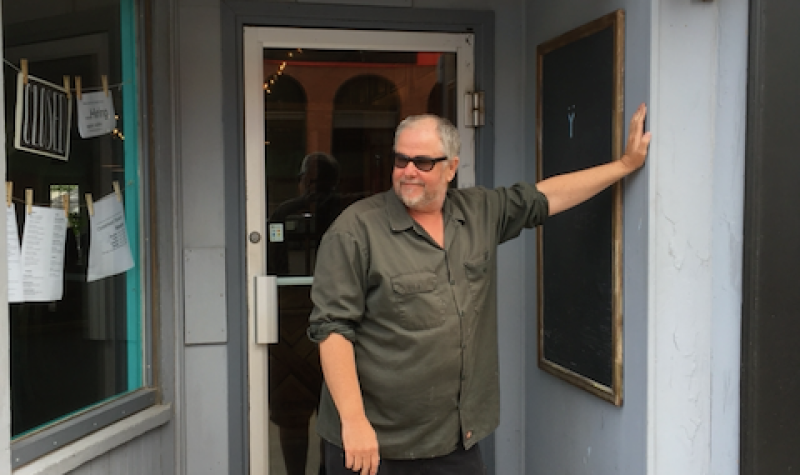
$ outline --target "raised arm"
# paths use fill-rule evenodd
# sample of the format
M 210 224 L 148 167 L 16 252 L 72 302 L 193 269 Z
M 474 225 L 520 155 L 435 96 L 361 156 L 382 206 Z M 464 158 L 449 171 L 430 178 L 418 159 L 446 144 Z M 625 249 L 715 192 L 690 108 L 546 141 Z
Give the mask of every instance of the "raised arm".
M 605 164 L 574 172 L 551 177 L 537 183 L 537 188 L 547 197 L 549 204 L 549 212 L 551 216 L 571 208 L 587 200 L 629 174 L 638 169 L 644 164 L 651 138 L 650 132 L 644 132 L 644 121 L 647 110 L 645 104 L 641 104 L 633 115 L 630 124 L 628 137 L 625 152 L 621 158 Z
M 376 475 L 379 463 L 379 450 L 377 436 L 366 416 L 357 375 L 353 345 L 351 342 L 338 333 L 332 333 L 319 344 L 320 360 L 325 380 L 340 416 L 342 428 L 342 439 L 345 456 L 345 466 L 355 472 L 361 472 L 361 475 Z

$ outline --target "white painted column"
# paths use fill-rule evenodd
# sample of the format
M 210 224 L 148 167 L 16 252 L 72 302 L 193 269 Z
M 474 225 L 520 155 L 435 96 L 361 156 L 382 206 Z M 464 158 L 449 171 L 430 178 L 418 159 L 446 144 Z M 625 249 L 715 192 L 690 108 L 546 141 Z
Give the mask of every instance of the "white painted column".
M 737 474 L 739 401 L 738 378 L 740 343 L 741 262 L 746 65 L 747 51 L 747 1 L 719 2 L 675 2 L 671 0 L 654 0 L 652 12 L 651 111 L 649 123 L 654 134 L 650 159 L 650 206 L 648 300 L 648 475 L 697 474 Z
M 709 473 L 739 475 L 740 411 L 740 389 L 743 247 L 744 217 L 744 175 L 746 144 L 746 124 L 749 37 L 749 0 L 719 2 L 718 22 L 719 26 L 719 78 L 717 90 L 714 207 L 713 223 L 712 256 L 716 263 L 713 269 L 711 341 L 711 469 Z

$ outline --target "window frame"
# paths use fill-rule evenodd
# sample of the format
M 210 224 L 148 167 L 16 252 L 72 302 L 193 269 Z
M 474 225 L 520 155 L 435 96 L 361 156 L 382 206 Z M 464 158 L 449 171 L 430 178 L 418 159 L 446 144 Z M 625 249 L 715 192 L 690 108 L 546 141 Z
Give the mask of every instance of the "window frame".
M 157 392 L 154 388 L 144 388 L 122 396 L 117 396 L 108 401 L 86 408 L 76 415 L 70 415 L 54 422 L 42 430 L 21 437 L 11 443 L 12 469 L 17 469 L 49 453 L 59 449 L 88 435 L 102 428 L 109 426 L 156 404 Z
M 110 8 L 106 20 L 117 14 L 120 25 L 120 49 L 123 84 L 133 83 L 135 87 L 126 94 L 123 89 L 122 110 L 123 135 L 131 138 L 124 145 L 125 183 L 133 181 L 134 186 L 127 188 L 125 208 L 126 220 L 129 224 L 129 240 L 136 262 L 127 277 L 128 295 L 139 295 L 139 298 L 127 299 L 127 325 L 129 333 L 136 332 L 140 335 L 138 343 L 128 350 L 129 358 L 134 356 L 137 365 L 129 365 L 128 391 L 93 404 L 49 422 L 44 426 L 21 435 L 10 441 L 12 471 L 16 470 L 91 434 L 113 425 L 160 403 L 160 390 L 154 386 L 153 334 L 151 302 L 152 288 L 149 269 L 152 264 L 150 242 L 146 237 L 152 225 L 146 214 L 147 210 L 143 197 L 148 196 L 147 167 L 146 129 L 140 126 L 141 108 L 147 93 L 142 89 L 145 85 L 139 67 L 144 49 L 146 34 L 139 7 L 143 5 L 140 0 L 119 0 L 118 8 Z M 85 47 L 85 39 L 96 36 L 91 33 L 83 36 L 78 30 L 73 36 L 83 41 L 80 47 Z M 161 410 L 151 425 L 159 425 L 165 423 Z M 114 43 L 109 41 L 102 48 L 111 48 Z

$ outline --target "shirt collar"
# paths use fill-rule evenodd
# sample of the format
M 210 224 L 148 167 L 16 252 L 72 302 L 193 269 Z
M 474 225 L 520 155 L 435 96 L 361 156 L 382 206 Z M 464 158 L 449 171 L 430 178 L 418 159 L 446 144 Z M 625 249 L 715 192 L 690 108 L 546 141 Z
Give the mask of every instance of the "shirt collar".
M 390 227 L 395 232 L 406 230 L 413 227 L 414 223 L 405 206 L 392 188 L 385 192 L 385 198 Z
M 454 205 L 455 201 L 449 198 L 454 191 L 452 188 L 447 190 L 447 197 L 444 204 L 444 213 L 445 219 L 450 218 L 457 221 L 462 225 L 465 223 L 466 219 L 461 208 Z
M 386 192 L 386 203 L 390 226 L 393 231 L 401 231 L 413 228 L 414 222 L 404 205 L 392 188 Z M 448 197 L 445 201 L 443 208 L 443 213 L 446 220 L 450 218 L 456 220 L 462 224 L 465 222 L 465 217 L 461 209 L 453 205 L 453 200 L 449 199 L 452 190 L 447 190 Z

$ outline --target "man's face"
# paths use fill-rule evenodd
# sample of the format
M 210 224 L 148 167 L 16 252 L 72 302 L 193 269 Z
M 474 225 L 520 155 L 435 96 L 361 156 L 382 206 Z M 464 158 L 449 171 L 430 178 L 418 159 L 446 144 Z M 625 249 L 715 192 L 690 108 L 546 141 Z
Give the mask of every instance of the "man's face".
M 449 182 L 454 178 L 458 163 L 458 157 L 454 157 L 449 161 L 437 162 L 433 169 L 427 172 L 418 170 L 414 164 L 410 163 L 404 168 L 393 167 L 392 179 L 394 190 L 409 210 L 424 212 L 432 212 L 441 210 L 445 197 Z M 444 156 L 434 120 L 423 120 L 403 130 L 398 137 L 396 142 L 395 151 L 411 157 L 425 156 L 431 158 Z
M 318 178 L 318 168 L 315 160 L 309 160 L 305 169 L 300 176 L 298 182 L 298 187 L 301 195 L 304 194 L 313 192 Z

